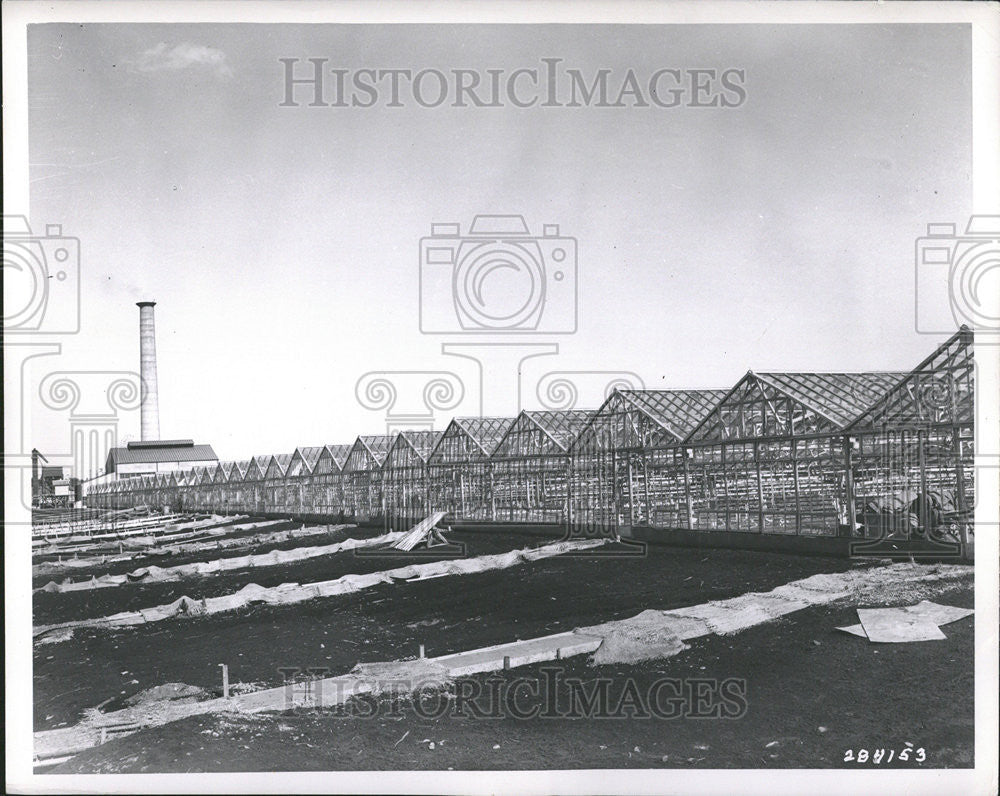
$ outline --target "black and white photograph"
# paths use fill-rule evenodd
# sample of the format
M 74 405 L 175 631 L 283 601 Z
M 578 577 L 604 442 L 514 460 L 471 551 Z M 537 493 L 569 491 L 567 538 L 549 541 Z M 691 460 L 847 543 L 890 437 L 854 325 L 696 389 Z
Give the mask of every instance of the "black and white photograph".
M 968 2 L 429 2 L 3 2 L 3 317 L 6 790 L 16 793 L 273 792 L 513 793 L 997 793 L 1000 381 L 1000 5 Z

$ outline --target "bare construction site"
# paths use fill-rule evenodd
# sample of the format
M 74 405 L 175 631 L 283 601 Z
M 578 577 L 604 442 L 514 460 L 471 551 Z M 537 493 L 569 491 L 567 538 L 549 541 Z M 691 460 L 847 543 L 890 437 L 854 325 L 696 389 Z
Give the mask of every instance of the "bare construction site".
M 38 771 L 153 772 L 362 768 L 703 767 L 851 765 L 830 748 L 860 749 L 861 739 L 883 735 L 904 715 L 923 734 L 900 742 L 902 756 L 933 755 L 939 765 L 969 765 L 972 742 L 971 676 L 964 666 L 916 700 L 905 698 L 947 660 L 971 659 L 974 467 L 972 334 L 963 328 L 906 373 L 749 373 L 729 390 L 616 390 L 593 411 L 523 411 L 517 417 L 455 418 L 441 431 L 408 431 L 142 475 L 128 475 L 128 467 L 209 455 L 209 446 L 152 439 L 117 449 L 110 473 L 87 484 L 84 509 L 40 513 L 33 531 L 35 750 Z M 852 683 L 823 674 L 838 661 L 880 686 L 859 711 L 844 710 Z M 156 389 L 152 303 L 140 303 L 144 379 Z M 158 436 L 156 396 L 143 405 L 143 432 Z M 670 734 L 641 718 L 671 719 Z M 933 721 L 943 710 L 957 720 Z

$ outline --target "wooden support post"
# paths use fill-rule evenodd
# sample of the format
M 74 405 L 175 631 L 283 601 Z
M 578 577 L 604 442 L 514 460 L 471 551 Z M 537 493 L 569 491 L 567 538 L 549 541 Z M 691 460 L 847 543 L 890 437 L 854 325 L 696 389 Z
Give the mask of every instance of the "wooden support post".
M 649 488 L 649 474 L 650 470 L 649 455 L 645 451 L 641 453 L 643 468 L 642 467 L 644 490 L 644 496 L 647 522 L 651 525 L 653 516 Z
M 230 696 L 229 677 L 228 666 L 223 663 L 218 664 L 222 668 L 223 690 L 223 698 L 228 699 Z
M 764 528 L 764 501 L 761 470 L 759 458 L 759 442 L 755 441 L 753 444 L 754 460 L 756 473 L 757 495 L 758 501 L 758 532 L 763 534 Z
M 629 525 L 636 525 L 635 508 L 633 477 L 633 455 L 629 453 L 626 460 L 627 488 L 628 493 L 627 495 L 629 510 Z
M 618 496 L 617 452 L 612 448 L 611 455 L 611 512 L 614 524 L 617 527 L 619 523 L 620 511 Z
M 959 529 L 962 557 L 968 557 L 968 529 L 964 518 L 968 509 L 964 481 L 964 465 L 962 461 L 961 435 L 959 425 L 954 425 L 952 429 L 953 439 L 953 450 L 955 459 L 956 475 L 956 491 L 957 511 L 960 518 Z
M 459 498 L 460 517 L 465 518 L 466 516 L 465 506 L 466 494 L 464 472 L 460 471 L 459 476 L 460 493 Z
M 689 460 L 689 455 L 691 449 L 681 447 L 680 452 L 682 458 L 686 509 L 687 523 L 688 529 L 693 530 L 695 526 L 694 521 L 693 498 L 691 491 Z
M 419 646 L 419 658 L 423 660 L 426 656 L 425 655 L 425 645 L 421 643 Z
M 854 475 L 853 469 L 854 465 L 853 458 L 853 444 L 851 436 L 845 436 L 843 442 L 845 477 L 845 489 L 846 519 L 850 536 L 854 536 L 857 523 L 856 518 L 856 501 Z
M 511 662 L 509 656 L 503 656 L 503 669 L 506 671 L 511 668 Z
M 721 453 L 722 477 L 723 494 L 725 502 L 725 530 L 731 531 L 731 514 L 728 483 L 729 485 L 729 481 L 726 458 L 726 447 L 725 443 L 721 443 Z
M 489 485 L 490 503 L 490 520 L 496 522 L 496 502 L 495 485 L 493 469 L 490 464 L 485 465 L 488 470 L 489 477 L 488 481 Z
M 430 468 L 426 465 L 421 465 L 421 473 L 423 478 L 425 502 L 424 508 L 429 512 L 432 508 L 431 477 Z
M 796 535 L 801 534 L 802 526 L 802 516 L 800 498 L 800 490 L 797 451 L 797 442 L 793 437 L 790 441 L 791 447 L 791 456 L 793 471 L 793 479 L 795 503 L 795 531 Z
M 928 531 L 927 524 L 930 502 L 927 492 L 927 479 L 925 455 L 926 432 L 923 430 L 917 430 L 918 460 L 920 488 L 920 502 L 918 508 L 918 530 L 926 534 Z
M 567 529 L 572 529 L 573 525 L 573 470 L 571 457 L 567 456 L 565 459 L 565 477 L 566 489 L 565 508 L 564 513 Z

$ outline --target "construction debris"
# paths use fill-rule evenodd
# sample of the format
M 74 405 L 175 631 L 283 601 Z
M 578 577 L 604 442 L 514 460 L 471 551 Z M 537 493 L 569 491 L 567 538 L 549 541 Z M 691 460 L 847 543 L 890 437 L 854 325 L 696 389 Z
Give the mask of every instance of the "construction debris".
M 448 540 L 444 538 L 437 526 L 446 516 L 446 512 L 434 512 L 415 526 L 401 538 L 390 546 L 402 551 L 410 551 L 419 545 L 428 548 L 449 544 Z
M 939 629 L 941 625 L 949 624 L 973 614 L 974 610 L 938 604 L 925 600 L 915 605 L 891 608 L 857 608 L 860 624 L 837 628 L 837 630 L 864 638 L 877 643 L 899 643 L 930 640 L 942 640 L 948 637 Z

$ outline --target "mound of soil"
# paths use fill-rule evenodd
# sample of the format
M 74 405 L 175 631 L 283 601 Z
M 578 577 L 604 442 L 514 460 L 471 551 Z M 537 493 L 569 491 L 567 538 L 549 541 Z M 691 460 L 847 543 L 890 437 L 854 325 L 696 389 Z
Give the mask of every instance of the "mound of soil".
M 580 628 L 576 632 L 588 635 L 603 637 L 604 641 L 592 657 L 592 662 L 596 665 L 623 663 L 636 663 L 642 661 L 670 657 L 689 648 L 675 633 L 661 611 L 649 609 L 630 619 Z

